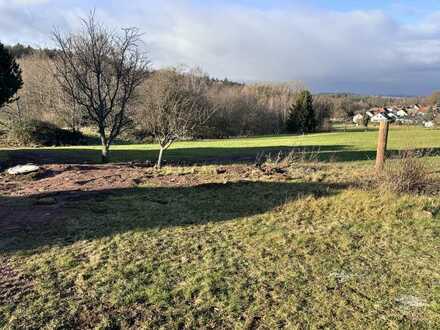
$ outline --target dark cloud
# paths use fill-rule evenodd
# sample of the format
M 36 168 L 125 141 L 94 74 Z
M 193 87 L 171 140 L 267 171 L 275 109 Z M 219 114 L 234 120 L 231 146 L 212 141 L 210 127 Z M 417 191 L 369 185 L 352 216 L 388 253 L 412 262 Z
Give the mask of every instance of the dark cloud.
M 181 64 L 200 66 L 212 75 L 250 81 L 272 81 L 301 80 L 316 91 L 348 91 L 381 94 L 427 94 L 440 86 L 440 25 L 439 14 L 433 14 L 418 22 L 402 24 L 380 11 L 365 11 L 343 12 L 316 10 L 295 6 L 278 9 L 261 9 L 231 4 L 210 6 L 192 5 L 187 1 L 172 0 L 163 2 L 134 0 L 122 6 L 120 2 L 110 1 L 104 7 L 100 1 L 97 14 L 110 25 L 138 26 L 145 34 L 145 40 L 153 62 L 157 67 Z M 68 29 L 74 29 L 78 23 L 78 17 L 89 10 L 86 4 L 73 6 L 48 4 L 35 5 L 40 9 L 34 11 L 32 5 L 22 6 L 16 1 L 13 5 L 0 2 L 1 14 L 3 18 L 0 22 L 0 35 L 10 34 L 4 39 L 11 42 L 20 40 L 42 42 L 46 41 L 54 24 Z

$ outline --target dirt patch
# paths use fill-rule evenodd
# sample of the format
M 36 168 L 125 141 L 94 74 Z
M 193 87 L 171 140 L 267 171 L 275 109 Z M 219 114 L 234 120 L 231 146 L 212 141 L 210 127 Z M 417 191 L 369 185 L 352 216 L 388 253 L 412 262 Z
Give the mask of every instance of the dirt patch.
M 204 173 L 200 174 L 187 169 L 187 172 L 175 173 L 157 172 L 153 168 L 135 164 L 127 165 L 64 165 L 55 164 L 42 166 L 39 172 L 27 175 L 14 176 L 0 173 L 0 226 L 2 233 L 14 233 L 18 231 L 28 230 L 35 225 L 42 226 L 62 221 L 68 216 L 70 208 L 75 206 L 75 202 L 106 199 L 116 190 L 133 188 L 146 184 L 156 186 L 191 186 L 205 183 L 213 179 L 211 175 Z M 241 169 L 228 168 L 224 175 L 229 176 L 241 176 L 245 170 Z
M 113 165 L 103 166 L 73 165 L 47 165 L 42 167 L 40 172 L 32 175 L 21 177 L 20 176 L 14 177 L 3 174 L 0 178 L 3 183 L 0 189 L 0 193 L 10 196 L 29 196 L 45 194 L 78 191 L 95 191 L 112 189 L 133 187 L 147 180 L 151 175 L 151 170 L 140 168 L 124 166 L 117 166 Z
M 72 211 L 81 206 L 77 202 L 94 200 L 98 201 L 106 199 L 119 190 L 134 188 L 139 186 L 182 187 L 198 186 L 213 187 L 230 182 L 246 180 L 253 181 L 261 180 L 282 182 L 302 178 L 306 180 L 310 167 L 303 167 L 278 169 L 274 167 L 260 168 L 249 165 L 233 165 L 217 167 L 197 167 L 166 168 L 161 171 L 157 171 L 153 168 L 144 166 L 146 164 L 104 165 L 71 165 L 54 164 L 42 166 L 39 172 L 23 176 L 12 176 L 0 172 L 0 227 L 3 237 L 22 231 L 31 231 L 34 226 L 46 226 L 59 224 L 72 215 Z M 314 168 L 313 175 L 320 170 Z
M 145 184 L 165 186 L 185 186 L 201 184 L 213 179 L 212 175 L 217 176 L 219 180 L 223 178 L 227 179 L 238 178 L 242 179 L 261 174 L 258 170 L 251 166 L 230 166 L 222 167 L 212 173 L 199 173 L 195 170 L 183 172 L 168 173 L 158 172 L 152 168 L 134 164 L 130 165 L 55 165 L 43 165 L 40 172 L 23 176 L 11 176 L 4 173 L 0 174 L 0 195 L 12 197 L 26 196 L 31 197 L 37 195 L 41 197 L 55 194 L 61 196 L 65 193 L 93 191 L 97 192 L 105 190 L 130 188 Z

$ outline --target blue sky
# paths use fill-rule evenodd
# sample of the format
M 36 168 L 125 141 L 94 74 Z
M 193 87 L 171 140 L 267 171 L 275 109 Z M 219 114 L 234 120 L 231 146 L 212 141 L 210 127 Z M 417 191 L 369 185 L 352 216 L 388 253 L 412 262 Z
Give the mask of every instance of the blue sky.
M 197 66 L 214 76 L 231 78 L 236 80 L 274 82 L 300 81 L 315 92 L 346 91 L 367 94 L 425 95 L 440 89 L 440 1 L 428 0 L 374 1 L 346 0 L 327 1 L 321 0 L 296 1 L 231 0 L 132 0 L 123 2 L 116 0 L 75 1 L 71 0 L 0 0 L 0 41 L 7 43 L 19 42 L 49 47 L 53 46 L 50 35 L 55 26 L 71 33 L 81 28 L 79 18 L 86 15 L 91 9 L 96 8 L 99 19 L 114 29 L 129 26 L 137 26 L 144 34 L 145 47 L 155 67 L 182 65 Z

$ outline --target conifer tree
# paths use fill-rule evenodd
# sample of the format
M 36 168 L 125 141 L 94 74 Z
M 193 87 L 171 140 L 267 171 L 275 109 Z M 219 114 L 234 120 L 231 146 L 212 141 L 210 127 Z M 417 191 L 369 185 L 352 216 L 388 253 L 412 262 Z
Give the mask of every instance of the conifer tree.
M 292 104 L 289 110 L 289 115 L 286 124 L 286 130 L 290 133 L 307 133 L 314 132 L 316 128 L 317 123 L 314 109 L 313 104 L 313 97 L 309 91 L 305 90 L 300 93 L 294 104 Z
M 16 98 L 14 97 L 17 91 L 22 87 L 23 83 L 21 76 L 21 71 L 19 66 L 12 55 L 6 47 L 0 42 L 0 108 L 5 105 L 13 102 Z

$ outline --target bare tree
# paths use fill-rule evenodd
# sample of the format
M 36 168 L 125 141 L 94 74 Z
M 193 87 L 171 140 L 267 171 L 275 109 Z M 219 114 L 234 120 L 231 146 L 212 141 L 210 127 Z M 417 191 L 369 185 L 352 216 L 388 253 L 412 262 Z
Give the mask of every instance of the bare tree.
M 55 58 L 56 76 L 63 89 L 80 108 L 84 109 L 90 121 L 96 125 L 100 136 L 102 147 L 102 162 L 108 162 L 109 149 L 111 145 L 121 132 L 127 128 L 130 122 L 127 112 L 130 104 L 135 98 L 135 91 L 144 80 L 148 72 L 148 59 L 139 51 L 140 35 L 136 28 L 129 28 L 123 29 L 121 34 L 111 32 L 95 20 L 94 13 L 91 13 L 88 18 L 82 20 L 83 26 L 82 31 L 76 34 L 64 35 L 56 30 L 53 35 L 59 49 Z
M 209 104 L 206 91 L 207 87 L 204 79 L 195 72 L 182 73 L 174 69 L 157 71 L 146 82 L 144 86 L 145 92 L 145 98 L 142 104 L 142 109 L 138 114 L 139 118 L 138 123 L 158 142 L 160 149 L 156 167 L 161 168 L 163 154 L 171 145 L 176 140 L 193 136 L 198 128 L 205 124 L 213 113 L 215 109 Z

